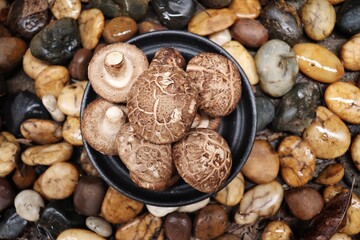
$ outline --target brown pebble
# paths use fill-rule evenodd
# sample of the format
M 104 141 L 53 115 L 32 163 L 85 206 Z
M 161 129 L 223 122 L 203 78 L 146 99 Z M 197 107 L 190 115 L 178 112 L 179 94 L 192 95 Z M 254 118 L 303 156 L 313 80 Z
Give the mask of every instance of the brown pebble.
M 23 55 L 24 55 L 27 49 L 26 43 L 21 39 L 16 37 L 3 37 L 1 38 L 0 39 L 0 75 L 5 75 L 11 73 L 11 71 L 21 63 Z
M 138 30 L 137 23 L 131 18 L 123 16 L 119 17 L 117 17 L 112 19 L 106 24 L 102 35 L 105 40 L 105 42 L 109 43 L 124 42 L 135 36 Z
M 3 178 L 0 178 L 0 213 L 5 209 L 10 206 L 13 202 L 15 197 L 15 192 L 12 186 L 9 181 Z
M 0 37 L 11 37 L 11 34 L 7 28 L 2 25 L 0 25 Z
M 149 32 L 158 31 L 167 29 L 166 27 L 154 22 L 146 21 L 144 21 L 139 24 L 139 34 L 143 34 Z
M 186 213 L 174 212 L 172 213 L 171 213 L 166 216 L 164 228 L 166 237 L 170 240 L 186 240 L 190 239 L 192 231 L 192 223 L 190 218 Z
M 20 189 L 25 189 L 31 187 L 32 185 L 35 181 L 36 176 L 35 171 L 35 169 L 31 166 L 24 164 L 20 169 L 16 169 L 12 177 L 12 180 L 16 187 Z
M 235 21 L 231 28 L 231 34 L 233 38 L 242 44 L 246 47 L 254 48 L 258 48 L 266 42 L 267 42 L 268 38 L 269 38 L 268 31 L 258 20 L 242 18 Z
M 88 78 L 87 73 L 88 65 L 92 57 L 92 51 L 88 49 L 84 48 L 80 48 L 82 49 L 77 50 L 72 59 L 70 63 L 68 68 L 70 76 L 75 79 L 80 80 L 87 80 Z

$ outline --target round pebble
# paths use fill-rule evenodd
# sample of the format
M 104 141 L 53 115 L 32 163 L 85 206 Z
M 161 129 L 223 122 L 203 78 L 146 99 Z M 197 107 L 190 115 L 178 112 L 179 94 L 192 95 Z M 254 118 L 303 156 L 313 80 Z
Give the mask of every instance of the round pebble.
M 333 164 L 327 165 L 319 174 L 315 181 L 317 183 L 325 185 L 334 185 L 340 182 L 342 179 L 344 175 L 345 171 L 344 165 L 340 163 L 335 163 Z
M 360 10 L 360 2 L 356 0 L 346 0 L 342 5 L 337 15 L 337 21 L 336 25 L 343 33 L 351 35 L 355 34 L 360 33 L 360 15 L 358 14 Z
M 75 19 L 79 19 L 78 18 L 81 12 L 81 1 L 79 0 L 54 0 L 50 5 L 50 9 L 53 15 L 58 19 L 64 18 L 66 17 Z
M 132 19 L 128 17 L 122 16 L 121 17 L 117 17 L 112 19 L 106 24 L 103 32 L 102 35 L 106 43 L 111 43 L 124 42 L 135 36 L 138 30 L 137 23 Z
M 165 234 L 168 240 L 186 240 L 190 239 L 192 231 L 192 222 L 190 218 L 186 213 L 174 212 L 167 215 L 165 220 L 164 227 Z
M 12 70 L 20 64 L 23 56 L 27 49 L 26 44 L 22 39 L 15 37 L 1 37 L 0 40 L 0 74 L 2 75 L 6 75 L 12 72 Z
M 65 141 L 75 146 L 82 146 L 83 144 L 83 140 L 81 132 L 80 119 L 81 118 L 77 117 L 67 116 L 66 120 L 64 123 L 62 131 L 62 135 Z
M 50 120 L 36 119 L 27 119 L 21 124 L 20 129 L 22 135 L 27 139 L 39 144 L 49 144 L 58 142 L 63 139 L 62 138 L 62 125 L 56 122 Z
M 253 48 L 258 48 L 268 41 L 269 36 L 268 35 L 268 31 L 259 21 L 252 19 L 245 18 L 241 18 L 236 20 L 234 24 L 231 27 L 231 35 L 234 39 L 242 44 L 246 47 Z
M 164 30 L 167 28 L 163 26 L 162 25 L 155 22 L 148 21 L 144 21 L 139 24 L 139 34 L 143 34 L 149 32 Z
M 35 87 L 36 93 L 39 98 L 41 98 L 45 95 L 50 94 L 56 96 L 54 97 L 58 97 L 60 94 L 65 85 L 69 82 L 70 78 L 68 70 L 63 66 L 58 65 L 54 65 L 48 67 L 38 74 L 38 75 L 35 81 Z
M 12 176 L 12 180 L 15 185 L 18 189 L 25 189 L 31 187 L 35 181 L 36 177 L 35 171 L 33 167 L 25 164 L 19 169 L 16 169 L 13 175 Z
M 224 30 L 214 33 L 210 35 L 209 34 L 209 39 L 217 44 L 221 46 L 230 41 L 231 39 L 231 35 L 229 29 L 224 29 Z
M 70 73 L 71 78 L 79 80 L 87 80 L 88 76 L 87 71 L 89 63 L 93 55 L 92 51 L 86 48 L 82 48 L 78 50 L 77 50 L 68 67 L 69 75 Z
M 73 229 L 67 229 L 60 233 L 59 236 L 57 236 L 56 240 L 90 240 L 88 239 L 95 240 L 106 240 L 106 239 L 91 231 L 83 229 L 75 228 L 71 228 Z
M 97 45 L 98 44 L 103 32 L 105 24 L 105 19 L 103 14 L 99 9 L 93 8 L 94 9 L 90 9 L 82 11 L 80 15 L 78 20 L 79 26 L 79 32 L 81 40 L 82 46 L 87 49 L 94 49 Z M 74 58 L 77 55 L 75 54 Z
M 33 190 L 28 189 L 22 191 L 17 194 L 14 200 L 14 204 L 16 209 L 17 214 L 26 220 L 34 222 L 39 220 L 40 216 L 40 212 L 42 208 L 44 208 L 45 204 L 40 194 Z
M 78 117 L 80 116 L 80 111 L 81 101 L 86 87 L 88 83 L 88 81 L 79 81 L 74 83 L 73 83 L 63 87 L 58 95 L 57 105 L 60 110 L 65 114 L 69 116 Z
M 360 71 L 360 33 L 355 35 L 342 45 L 340 52 L 340 58 L 345 68 L 346 69 L 352 71 Z
M 224 188 L 218 192 L 214 195 L 215 200 L 222 204 L 226 206 L 233 206 L 238 205 L 242 198 L 243 198 L 245 186 L 245 181 L 243 176 L 241 172 L 239 172 L 233 180 Z
M 229 6 L 229 9 L 235 13 L 238 19 L 243 18 L 249 18 L 253 19 L 257 18 L 260 14 L 262 9 L 261 4 L 259 0 L 233 0 Z
M 98 217 L 90 216 L 86 218 L 86 226 L 92 231 L 96 233 L 101 236 L 106 238 L 111 236 L 112 232 L 112 228 L 111 224 L 110 224 L 102 218 L 100 217 Z
M 24 72 L 31 78 L 35 80 L 40 73 L 50 65 L 45 62 L 33 56 L 31 52 L 30 48 L 28 48 L 23 57 L 23 61 L 22 64 Z

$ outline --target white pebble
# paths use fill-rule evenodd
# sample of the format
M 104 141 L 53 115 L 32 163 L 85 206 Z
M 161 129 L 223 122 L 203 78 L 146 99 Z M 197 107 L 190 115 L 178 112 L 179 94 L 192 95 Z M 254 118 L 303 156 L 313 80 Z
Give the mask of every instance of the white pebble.
M 107 237 L 111 236 L 112 232 L 112 225 L 102 218 L 98 217 L 90 216 L 86 218 L 86 226 L 92 231 L 103 237 Z
M 41 208 L 44 208 L 44 202 L 40 194 L 37 192 L 33 190 L 28 189 L 20 192 L 19 192 L 15 198 L 14 203 L 16 210 L 16 211 L 18 215 L 26 220 L 35 222 L 39 220 L 40 216 L 40 212 Z

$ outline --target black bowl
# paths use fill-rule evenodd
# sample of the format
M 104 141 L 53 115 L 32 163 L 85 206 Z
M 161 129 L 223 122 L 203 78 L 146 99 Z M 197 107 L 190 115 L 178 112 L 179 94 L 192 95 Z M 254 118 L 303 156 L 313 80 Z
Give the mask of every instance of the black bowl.
M 229 145 L 232 153 L 233 163 L 230 175 L 224 186 L 228 184 L 239 172 L 246 161 L 253 145 L 256 131 L 256 118 L 255 99 L 250 85 L 248 79 L 243 70 L 237 63 L 235 59 L 221 47 L 209 40 L 200 36 L 186 32 L 169 30 L 147 33 L 134 38 L 127 42 L 133 44 L 142 50 L 146 55 L 150 61 L 157 50 L 163 47 L 171 47 L 175 48 L 183 55 L 187 62 L 194 56 L 202 52 L 212 52 L 224 55 L 235 63 L 241 75 L 242 81 L 242 97 L 236 109 L 229 115 L 222 118 L 219 133 L 225 138 Z M 84 146 L 89 157 L 94 166 L 98 171 L 103 179 L 111 186 L 128 197 L 147 204 L 166 207 L 186 205 L 200 201 L 211 196 L 211 194 L 199 192 L 181 180 L 173 186 L 161 192 L 151 191 L 138 187 L 130 178 L 126 167 L 117 156 L 112 156 L 104 155 L 95 150 L 84 141 Z M 87 84 L 81 106 L 81 118 L 84 109 L 87 105 L 98 97 L 90 84 Z

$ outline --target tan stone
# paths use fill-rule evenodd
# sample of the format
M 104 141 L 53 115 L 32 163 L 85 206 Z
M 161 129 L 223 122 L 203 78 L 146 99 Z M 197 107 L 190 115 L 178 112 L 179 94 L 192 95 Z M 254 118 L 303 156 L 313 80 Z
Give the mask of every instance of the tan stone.
M 233 11 L 236 14 L 237 18 L 250 18 L 254 19 L 258 17 L 260 15 L 261 11 L 261 5 L 259 0 L 233 0 L 229 6 L 229 9 Z
M 36 93 L 39 98 L 41 98 L 45 95 L 50 94 L 56 96 L 54 97 L 58 97 L 60 93 L 66 84 L 69 82 L 70 78 L 68 70 L 63 66 L 58 65 L 54 65 L 46 68 L 40 73 L 38 75 L 35 81 L 35 87 Z
M 98 9 L 89 9 L 81 12 L 81 13 L 78 20 L 79 26 L 79 31 L 81 39 L 82 45 L 85 48 L 90 49 L 94 49 L 97 45 L 98 44 L 103 32 L 105 24 L 105 19 L 103 13 Z

